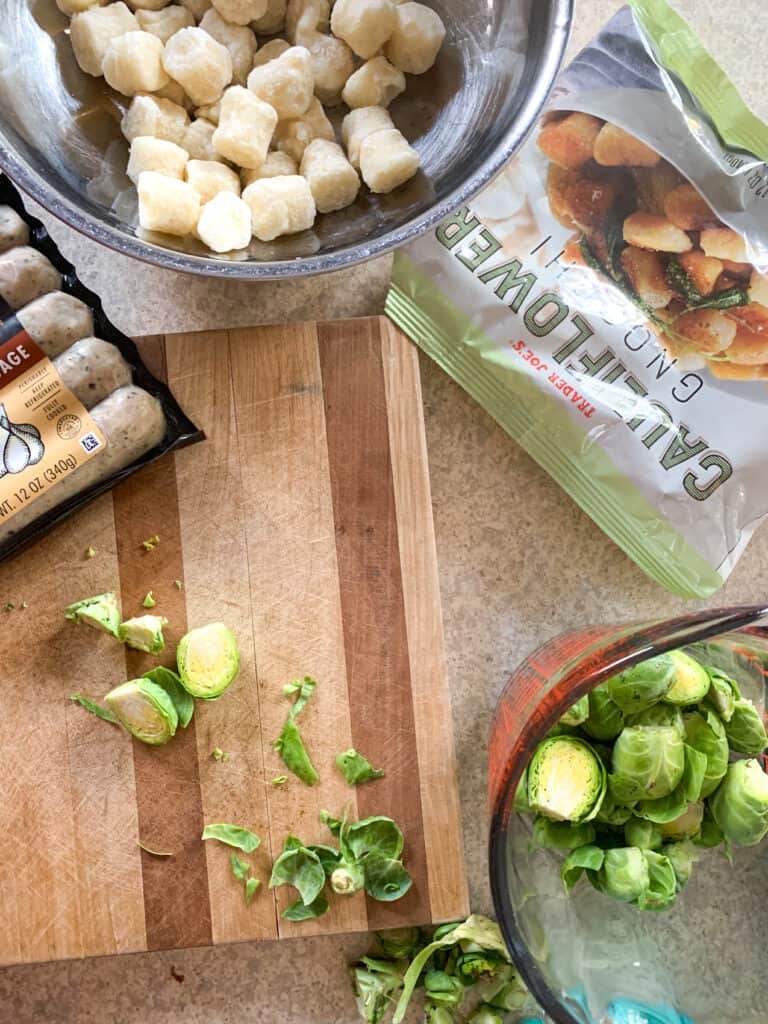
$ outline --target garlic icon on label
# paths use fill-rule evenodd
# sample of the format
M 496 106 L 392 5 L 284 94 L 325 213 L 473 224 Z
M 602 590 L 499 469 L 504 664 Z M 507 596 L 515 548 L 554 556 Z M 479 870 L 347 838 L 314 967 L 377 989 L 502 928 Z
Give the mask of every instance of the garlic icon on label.
M 4 405 L 0 404 L 0 478 L 8 473 L 17 474 L 40 462 L 45 452 L 40 433 L 33 424 L 14 424 L 8 418 Z

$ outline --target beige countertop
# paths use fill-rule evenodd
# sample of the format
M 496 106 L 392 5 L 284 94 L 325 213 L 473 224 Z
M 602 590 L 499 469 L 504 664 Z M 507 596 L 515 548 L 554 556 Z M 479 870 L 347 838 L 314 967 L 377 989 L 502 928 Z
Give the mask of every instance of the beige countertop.
M 686 606 L 646 578 L 487 415 L 436 367 L 423 358 L 422 375 L 448 657 L 465 824 L 465 840 L 473 909 L 490 911 L 485 858 L 486 827 L 485 804 L 486 739 L 493 707 L 509 673 L 529 650 L 561 630 L 591 622 L 629 620 L 679 613 Z M 298 940 L 282 944 L 252 944 L 0 969 L 0 1024 L 326 1024 L 353 1024 L 356 1018 L 345 970 L 346 961 L 365 947 L 366 939 Z M 363 315 L 382 311 L 391 262 L 386 258 L 342 274 L 282 283 L 220 282 L 165 272 L 110 253 L 47 218 L 52 233 L 88 285 L 102 295 L 107 312 L 122 329 L 133 334 L 291 320 Z M 743 0 L 735 7 L 712 0 L 676 0 L 677 7 L 689 18 L 762 116 L 768 115 L 761 33 L 749 31 L 764 12 L 764 0 Z M 765 600 L 768 575 L 768 528 L 755 538 L 729 581 L 712 604 L 734 604 Z M 621 4 L 616 0 L 578 0 L 570 53 L 575 52 Z

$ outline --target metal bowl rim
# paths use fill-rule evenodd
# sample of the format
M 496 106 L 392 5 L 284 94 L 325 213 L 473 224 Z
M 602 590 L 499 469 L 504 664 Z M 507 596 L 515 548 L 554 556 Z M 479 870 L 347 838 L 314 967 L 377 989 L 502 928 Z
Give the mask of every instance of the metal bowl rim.
M 115 251 L 170 270 L 231 279 L 274 280 L 319 274 L 343 269 L 383 255 L 424 233 L 450 213 L 471 199 L 493 179 L 525 140 L 538 118 L 561 65 L 572 22 L 575 0 L 550 0 L 545 46 L 537 63 L 538 75 L 501 143 L 479 166 L 472 177 L 427 211 L 369 243 L 361 242 L 349 245 L 329 254 L 270 261 L 231 261 L 210 259 L 179 252 L 127 234 L 106 224 L 49 188 L 42 177 L 17 156 L 0 126 L 0 165 L 19 188 L 69 227 Z

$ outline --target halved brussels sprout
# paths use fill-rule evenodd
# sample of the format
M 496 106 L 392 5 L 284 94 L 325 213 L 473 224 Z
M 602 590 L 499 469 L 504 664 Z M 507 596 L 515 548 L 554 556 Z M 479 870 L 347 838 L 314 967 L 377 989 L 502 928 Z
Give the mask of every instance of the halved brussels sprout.
M 633 847 L 606 849 L 602 867 L 597 873 L 590 873 L 590 879 L 596 888 L 608 895 L 623 902 L 634 903 L 649 889 L 649 869 L 643 850 Z
M 682 779 L 685 764 L 683 739 L 676 728 L 669 726 L 628 726 L 621 732 L 613 748 L 612 763 L 613 773 L 634 790 L 636 799 L 654 800 L 671 794 Z
M 590 820 L 598 813 L 606 788 L 606 771 L 600 759 L 585 741 L 569 736 L 558 736 L 543 741 L 538 747 L 528 768 L 528 801 L 533 810 L 551 819 L 577 823 Z
M 689 880 L 695 860 L 693 849 L 687 842 L 674 842 L 664 844 L 661 852 L 671 863 L 675 876 L 678 890 L 682 889 Z
M 685 812 L 671 821 L 659 824 L 659 827 L 665 840 L 682 840 L 699 836 L 704 816 L 704 804 L 700 802 L 689 803 Z
M 117 638 L 121 616 L 116 597 L 115 592 L 107 592 L 102 594 L 81 600 L 70 605 L 65 610 L 65 617 L 71 621 L 92 626 Z
M 608 680 L 604 685 L 611 699 L 625 714 L 639 713 L 657 703 L 668 691 L 675 681 L 675 664 L 671 654 L 663 654 L 643 661 Z
M 561 718 L 558 724 L 562 726 L 578 726 L 585 722 L 588 717 L 590 712 L 589 705 L 589 695 L 587 693 L 569 708 Z
M 624 824 L 624 835 L 627 846 L 642 849 L 656 850 L 661 848 L 663 841 L 663 835 L 661 825 L 633 816 Z
M 214 623 L 190 630 L 181 640 L 177 649 L 177 663 L 183 687 L 196 698 L 213 699 L 221 695 L 235 679 L 239 670 L 239 654 L 235 638 L 231 631 L 221 623 Z
M 768 833 L 768 778 L 757 759 L 738 760 L 729 765 L 726 775 L 709 802 L 713 817 L 726 839 L 736 845 L 747 846 L 757 845 Z
M 118 638 L 129 647 L 151 654 L 160 654 L 164 649 L 165 643 L 162 629 L 168 624 L 168 620 L 162 616 L 148 614 L 132 618 L 121 623 L 118 632 Z
M 728 743 L 732 750 L 749 755 L 760 755 L 768 746 L 768 737 L 763 719 L 759 711 L 751 701 L 743 698 L 735 701 L 732 717 L 725 727 L 725 731 Z
M 674 681 L 663 697 L 664 702 L 684 707 L 698 703 L 708 692 L 710 685 L 710 678 L 705 668 L 683 651 L 677 650 L 669 652 L 668 656 L 672 661 L 674 668 Z
M 582 725 L 583 730 L 591 737 L 597 740 L 608 741 L 615 739 L 621 731 L 625 724 L 623 712 L 613 701 L 605 688 L 605 683 L 591 691 L 588 696 L 589 704 L 589 715 Z
M 144 677 L 123 683 L 105 696 L 104 700 L 120 724 L 137 739 L 149 745 L 165 745 L 174 735 L 178 725 L 178 715 L 172 700 L 163 688 Z
M 729 748 L 723 723 L 712 710 L 687 712 L 683 715 L 686 744 L 696 750 L 707 758 L 707 764 L 699 797 L 707 797 L 715 790 L 726 772 L 729 758 Z

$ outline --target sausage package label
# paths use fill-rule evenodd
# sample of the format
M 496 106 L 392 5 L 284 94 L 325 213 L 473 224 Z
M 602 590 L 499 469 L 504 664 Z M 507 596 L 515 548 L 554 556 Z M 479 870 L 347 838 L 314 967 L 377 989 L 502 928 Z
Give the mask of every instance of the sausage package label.
M 85 409 L 64 384 L 49 359 L 14 318 L 4 323 L 0 335 L 0 523 L 6 522 L 104 448 L 105 438 Z
M 397 256 L 386 311 L 517 440 L 645 571 L 672 591 L 686 597 L 705 597 L 722 586 L 768 507 L 768 134 L 666 0 L 637 0 L 619 13 L 563 73 L 539 128 L 491 187 Z

